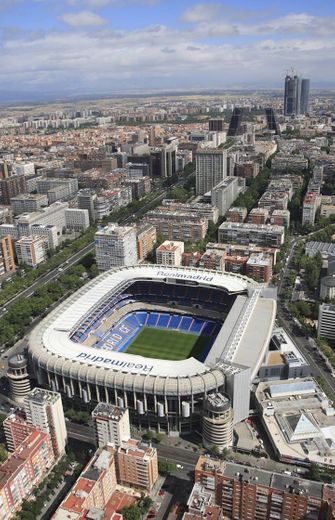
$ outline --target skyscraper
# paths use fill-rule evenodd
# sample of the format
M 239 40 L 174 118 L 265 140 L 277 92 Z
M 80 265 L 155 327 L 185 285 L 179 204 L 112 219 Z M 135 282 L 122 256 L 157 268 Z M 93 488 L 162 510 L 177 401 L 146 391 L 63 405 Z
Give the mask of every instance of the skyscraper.
M 97 265 L 100 272 L 115 267 L 134 265 L 137 263 L 136 226 L 120 226 L 116 223 L 111 223 L 106 226 L 98 230 L 95 235 L 95 246 Z
M 275 132 L 275 135 L 280 135 L 280 128 L 277 121 L 276 115 L 273 108 L 265 108 L 265 113 L 267 121 L 267 128 L 270 130 Z
M 233 137 L 241 134 L 241 128 L 242 112 L 242 108 L 234 108 L 230 122 L 228 131 L 227 136 L 229 137 Z
M 206 148 L 208 149 L 199 149 L 196 153 L 196 191 L 197 195 L 203 195 L 209 191 L 227 176 L 227 155 L 226 150 L 220 149 Z
M 288 75 L 285 78 L 284 106 L 284 114 L 288 116 L 293 115 L 299 115 L 300 113 L 301 86 L 301 82 L 300 78 L 296 75 L 292 76 Z
M 304 114 L 308 113 L 309 109 L 309 100 L 310 80 L 308 79 L 302 79 L 301 82 L 301 89 L 300 110 L 300 114 Z

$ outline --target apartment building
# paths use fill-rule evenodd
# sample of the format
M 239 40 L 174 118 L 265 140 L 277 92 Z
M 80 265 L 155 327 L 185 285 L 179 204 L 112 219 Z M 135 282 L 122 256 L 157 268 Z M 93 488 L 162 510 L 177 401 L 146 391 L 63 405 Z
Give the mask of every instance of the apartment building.
M 290 211 L 288 210 L 281 210 L 277 209 L 272 212 L 270 219 L 270 223 L 273 225 L 277 225 L 282 226 L 286 229 L 288 229 L 290 225 Z
M 118 447 L 124 442 L 130 440 L 130 430 L 129 413 L 127 408 L 122 408 L 111 404 L 100 402 L 95 408 L 92 413 L 92 418 L 95 435 L 96 444 L 99 448 L 103 448 L 108 444 Z
M 246 275 L 260 283 L 267 283 L 271 280 L 272 276 L 272 262 L 271 257 L 265 254 L 251 254 L 246 263 Z
M 307 224 L 314 225 L 316 214 L 319 204 L 319 196 L 314 192 L 307 192 L 304 198 L 303 205 L 302 222 L 303 226 Z
M 10 204 L 13 211 L 14 215 L 18 215 L 22 213 L 26 213 L 35 212 L 39 210 L 44 207 L 48 206 L 48 199 L 47 195 L 43 194 L 22 193 L 10 199 Z
M 201 257 L 198 263 L 198 266 L 207 269 L 215 270 L 220 271 L 224 271 L 225 269 L 225 255 L 223 254 L 219 254 L 212 251 L 208 252 L 206 251 Z
M 118 448 L 116 456 L 117 460 L 117 479 L 120 484 L 127 485 L 137 488 L 141 488 L 149 492 L 151 491 L 158 477 L 158 466 L 157 451 L 155 448 L 142 445 L 138 440 L 131 439 L 127 442 L 125 442 Z
M 89 213 L 87 209 L 69 208 L 65 210 L 65 222 L 66 228 L 72 231 L 82 233 L 89 228 L 90 224 L 89 217 Z
M 9 206 L 11 198 L 23 193 L 27 192 L 26 180 L 25 176 L 21 175 L 13 175 L 13 176 L 1 179 L 0 182 L 0 186 L 2 201 L 3 204 Z
M 245 221 L 247 217 L 247 208 L 241 207 L 230 207 L 226 213 L 226 220 L 232 222 L 239 222 L 241 223 Z
M 15 243 L 15 247 L 17 259 L 19 265 L 26 265 L 34 268 L 45 261 L 47 258 L 48 241 L 42 236 L 24 236 Z
M 176 266 L 180 266 L 182 262 L 182 255 L 184 252 L 184 242 L 180 241 L 173 241 L 165 240 L 156 250 L 156 263 L 158 264 Z
M 260 165 L 258 163 L 254 161 L 249 161 L 251 162 L 236 163 L 234 166 L 234 176 L 241 177 L 247 179 L 251 179 L 255 178 L 258 174 L 260 169 Z
M 287 210 L 289 200 L 288 195 L 285 191 L 265 191 L 261 197 L 258 202 L 258 208 L 267 208 L 270 212 L 277 209 L 282 210 Z
M 194 242 L 199 241 L 204 239 L 206 235 L 208 227 L 208 220 L 204 218 L 200 218 L 197 214 L 192 213 L 186 214 L 180 211 L 170 212 L 155 210 L 147 213 L 143 219 L 143 222 L 149 223 L 155 227 L 157 232 L 161 233 L 166 238 L 170 240 L 180 240 Z
M 205 218 L 209 221 L 212 221 L 213 223 L 217 223 L 219 216 L 219 209 L 214 205 L 207 203 L 180 203 L 173 199 L 163 199 L 162 206 L 156 207 L 157 210 L 173 212 L 177 211 L 182 212 L 186 214 L 197 214 L 201 218 Z
M 58 200 L 67 200 L 75 196 L 78 191 L 78 180 L 74 178 L 65 179 L 61 178 L 41 178 L 37 180 L 37 190 L 39 194 L 46 194 L 50 205 Z
M 59 245 L 59 237 L 57 231 L 57 227 L 53 225 L 33 224 L 31 227 L 31 234 L 33 237 L 36 236 L 43 237 L 47 241 L 47 245 L 48 249 L 52 250 L 56 249 Z
M 66 497 L 60 505 L 52 517 L 52 520 L 63 520 L 67 518 L 73 520 L 80 520 L 84 518 L 95 520 L 99 520 L 104 518 L 104 511 L 107 504 L 116 488 L 116 476 L 115 457 L 113 448 L 106 448 L 108 449 L 98 450 L 94 456 L 89 462 Z
M 33 425 L 42 431 L 50 434 L 54 454 L 56 460 L 65 454 L 65 448 L 67 441 L 67 433 L 61 397 L 61 395 L 57 392 L 42 389 L 37 387 L 29 393 L 24 402 L 24 407 L 28 423 Z
M 26 438 L 19 444 L 17 448 L 0 467 L 0 520 L 7 520 L 13 516 L 20 509 L 22 502 L 30 496 L 34 489 L 44 478 L 48 470 L 54 463 L 54 454 L 52 448 L 51 440 L 48 434 L 33 428 Z
M 323 337 L 331 340 L 335 340 L 335 305 L 331 304 L 326 304 L 324 303 L 319 306 L 318 325 L 318 337 Z
M 7 450 L 11 452 L 15 451 L 22 443 L 36 428 L 35 426 L 26 422 L 24 414 L 18 414 L 12 413 L 11 415 L 7 416 L 3 423 L 3 427 L 5 436 Z
M 136 232 L 137 248 L 138 262 L 143 262 L 145 259 L 153 250 L 157 240 L 157 235 L 155 227 L 149 224 L 144 224 L 138 227 Z
M 218 240 L 222 243 L 226 243 L 244 245 L 254 244 L 254 245 L 278 248 L 284 243 L 284 227 L 271 225 L 262 225 L 246 223 L 241 223 L 223 222 L 218 230 Z
M 211 204 L 219 209 L 219 215 L 224 216 L 227 212 L 230 207 L 236 199 L 240 193 L 244 191 L 245 187 L 245 181 L 243 178 L 233 177 L 227 177 L 213 187 L 211 193 Z
M 1 258 L 4 273 L 15 272 L 16 268 L 15 264 L 14 243 L 12 237 L 9 235 L 0 238 L 0 260 Z
M 227 151 L 223 149 L 207 148 L 202 148 L 204 149 L 197 150 L 195 155 L 196 163 L 196 195 L 202 195 L 212 190 L 212 188 L 221 182 L 227 175 Z
M 57 233 L 60 234 L 65 230 L 65 211 L 68 207 L 68 202 L 56 202 L 36 212 L 22 214 L 14 218 L 14 224 L 16 225 L 19 237 L 31 235 L 31 227 L 33 224 L 52 225 L 57 226 Z
M 212 501 L 221 507 L 223 515 L 234 520 L 246 519 L 251 520 L 270 520 L 274 519 L 289 520 L 320 520 L 328 517 L 323 515 L 330 513 L 333 507 L 334 486 L 286 475 L 263 470 L 238 464 L 209 459 L 202 456 L 198 460 L 195 469 L 195 486 L 202 486 L 207 492 L 212 494 Z
M 251 209 L 251 210 L 248 216 L 247 222 L 253 224 L 258 224 L 256 225 L 262 224 L 266 224 L 269 218 L 269 212 L 267 208 L 266 208 L 259 207 Z
M 137 253 L 136 230 L 136 226 L 120 226 L 115 223 L 111 223 L 103 228 L 99 229 L 95 235 L 95 247 L 97 264 L 99 271 L 104 271 L 114 267 L 134 265 L 137 263 Z

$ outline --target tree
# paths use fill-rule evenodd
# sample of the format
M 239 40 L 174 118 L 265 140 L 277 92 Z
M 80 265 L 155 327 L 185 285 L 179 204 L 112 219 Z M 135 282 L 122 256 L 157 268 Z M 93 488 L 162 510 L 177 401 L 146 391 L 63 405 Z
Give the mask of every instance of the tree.
M 175 464 L 171 462 L 166 459 L 159 459 L 158 462 L 158 469 L 160 474 L 163 475 L 167 475 L 172 472 L 176 468 Z
M 0 462 L 4 462 L 7 459 L 8 455 L 7 451 L 4 445 L 5 444 L 0 444 Z
M 214 445 L 210 448 L 210 452 L 213 457 L 218 457 L 220 454 L 220 448 L 219 450 L 218 446 Z
M 157 433 L 155 438 L 157 443 L 163 442 L 162 441 L 165 437 L 166 436 L 162 433 Z
M 154 502 L 153 501 L 149 496 L 145 495 L 142 492 L 141 497 L 141 498 L 138 503 L 138 506 L 140 510 L 142 515 L 145 515 L 149 509 L 153 506 Z
M 311 480 L 315 480 L 319 481 L 320 479 L 320 469 L 319 465 L 315 463 L 311 463 L 309 470 L 309 477 Z
M 138 506 L 134 505 L 136 506 L 132 506 L 124 507 L 121 511 L 122 516 L 123 514 L 123 519 L 126 520 L 141 520 L 141 512 Z

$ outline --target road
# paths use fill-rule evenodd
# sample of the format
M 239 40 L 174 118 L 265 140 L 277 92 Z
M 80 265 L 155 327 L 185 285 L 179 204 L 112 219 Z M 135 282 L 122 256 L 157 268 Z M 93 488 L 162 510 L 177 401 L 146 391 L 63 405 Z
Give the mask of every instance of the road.
M 5 303 L 0 309 L 0 317 L 4 316 L 10 307 L 23 298 L 29 298 L 35 290 L 52 280 L 57 278 L 60 274 L 79 262 L 83 257 L 94 250 L 94 241 L 93 241 L 70 257 L 63 266 L 61 272 L 58 267 L 45 274 L 40 277 L 29 287 L 16 295 Z M 188 177 L 182 179 L 159 194 L 131 215 L 120 220 L 118 224 L 126 224 L 134 220 L 147 212 L 148 210 L 157 205 L 165 198 L 168 191 L 174 188 L 183 186 L 193 174 Z

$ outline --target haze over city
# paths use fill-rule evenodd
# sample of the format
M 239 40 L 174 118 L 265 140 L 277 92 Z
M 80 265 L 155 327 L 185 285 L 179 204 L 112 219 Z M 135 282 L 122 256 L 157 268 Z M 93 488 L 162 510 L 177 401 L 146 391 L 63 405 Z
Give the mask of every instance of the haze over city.
M 254 89 L 280 88 L 285 72 L 292 67 L 305 77 L 314 77 L 313 88 L 332 87 L 335 83 L 335 70 L 328 65 L 334 58 L 335 6 L 325 0 L 306 2 L 298 0 L 273 3 L 262 0 L 251 2 L 240 0 L 233 2 L 199 2 L 188 0 L 127 0 L 122 2 L 117 0 L 0 0 L 1 63 L 0 72 L 0 100 L 34 100 L 60 96 L 105 95 L 123 91 L 131 92 L 163 90 L 249 88 Z

